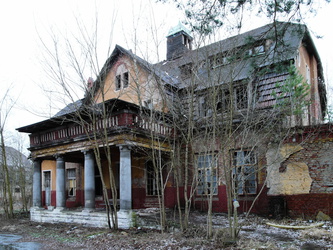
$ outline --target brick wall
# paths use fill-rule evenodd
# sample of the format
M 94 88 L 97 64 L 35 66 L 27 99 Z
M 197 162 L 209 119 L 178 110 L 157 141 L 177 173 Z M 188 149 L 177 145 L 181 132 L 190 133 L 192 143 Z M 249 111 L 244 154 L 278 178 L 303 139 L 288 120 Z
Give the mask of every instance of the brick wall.
M 333 217 L 333 132 L 330 125 L 323 125 L 313 130 L 306 131 L 301 135 L 298 136 L 296 141 L 304 148 L 302 150 L 290 156 L 288 160 L 290 162 L 304 162 L 308 167 L 310 176 L 312 180 L 310 191 L 308 194 L 290 195 L 285 196 L 288 215 L 294 217 L 315 218 L 319 211 L 321 211 Z
M 301 217 L 314 219 L 320 210 L 321 211 L 326 214 L 333 218 L 333 193 L 327 194 L 317 194 L 311 193 L 309 194 L 294 195 L 286 196 L 287 210 L 289 216 L 294 217 Z

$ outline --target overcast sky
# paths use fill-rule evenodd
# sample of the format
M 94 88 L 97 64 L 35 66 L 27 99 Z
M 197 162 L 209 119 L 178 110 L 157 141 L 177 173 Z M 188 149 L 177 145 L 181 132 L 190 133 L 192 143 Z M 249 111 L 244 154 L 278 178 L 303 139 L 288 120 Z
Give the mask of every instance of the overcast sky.
M 43 98 L 44 94 L 38 86 L 48 81 L 41 66 L 40 51 L 40 41 L 39 36 L 46 40 L 50 35 L 50 31 L 62 33 L 75 30 L 76 26 L 74 21 L 76 16 L 88 26 L 92 24 L 97 12 L 102 31 L 100 29 L 100 39 L 107 42 L 110 37 L 109 30 L 113 26 L 112 45 L 118 44 L 127 49 L 138 49 L 137 54 L 148 49 L 153 40 L 150 29 L 151 23 L 156 27 L 156 36 L 159 40 L 162 53 L 159 59 L 165 59 L 166 36 L 169 29 L 183 19 L 180 12 L 176 10 L 174 6 L 169 6 L 155 3 L 155 0 L 123 0 L 119 1 L 113 0 L 59 0 L 55 1 L 47 0 L 0 0 L 0 29 L 1 33 L 0 48 L 0 85 L 2 94 L 9 86 L 13 86 L 11 92 L 11 97 L 18 100 L 18 105 L 9 118 L 7 130 L 12 131 L 16 128 L 40 121 L 46 117 L 33 115 L 29 110 L 43 110 L 43 115 L 48 108 L 47 98 Z M 333 53 L 332 49 L 333 39 L 332 27 L 333 23 L 333 4 L 329 4 L 319 10 L 315 18 L 306 19 L 306 24 L 316 34 L 312 35 L 323 63 L 324 73 L 328 87 L 333 88 Z M 251 18 L 246 22 L 245 29 L 254 28 L 267 24 L 266 22 Z M 133 32 L 136 27 L 138 31 L 139 47 L 133 48 Z M 102 59 L 103 63 L 107 59 L 106 52 Z M 314 35 L 320 35 L 323 39 L 316 39 Z M 112 24 L 113 19 L 117 21 L 114 26 Z

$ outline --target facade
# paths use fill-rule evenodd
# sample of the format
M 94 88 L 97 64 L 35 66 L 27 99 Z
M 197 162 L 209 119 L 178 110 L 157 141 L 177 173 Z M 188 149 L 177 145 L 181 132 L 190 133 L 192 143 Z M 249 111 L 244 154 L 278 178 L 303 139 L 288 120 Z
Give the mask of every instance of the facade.
M 51 119 L 19 128 L 20 132 L 29 133 L 31 157 L 34 161 L 34 182 L 32 219 L 38 220 L 33 214 L 46 209 L 51 212 L 80 207 L 87 212 L 105 207 L 105 203 L 117 196 L 120 211 L 130 211 L 134 209 L 164 206 L 170 208 L 184 205 L 186 194 L 196 209 L 208 210 L 208 202 L 211 198 L 213 211 L 226 212 L 228 208 L 228 199 L 235 198 L 240 202 L 239 210 L 265 214 L 273 213 L 276 206 L 272 197 L 303 194 L 327 192 L 328 188 L 323 191 L 321 182 L 317 182 L 318 188 L 311 187 L 314 176 L 310 174 L 303 180 L 300 188 L 287 191 L 288 181 L 274 179 L 276 175 L 282 175 L 280 164 L 291 156 L 302 151 L 289 146 L 287 139 L 292 137 L 300 128 L 321 126 L 326 110 L 326 95 L 320 59 L 305 25 L 286 23 L 275 23 L 193 50 L 191 33 L 180 24 L 169 32 L 167 39 L 167 60 L 156 64 L 151 64 L 127 50 L 117 45 L 96 79 L 88 81 L 86 94 L 83 99 L 67 106 Z M 302 81 L 297 82 L 296 72 L 303 76 Z M 293 148 L 293 153 L 286 153 L 286 148 Z M 282 149 L 283 157 L 275 158 Z M 103 185 L 107 191 L 107 198 L 103 192 Z M 303 171 L 306 175 L 306 162 Z

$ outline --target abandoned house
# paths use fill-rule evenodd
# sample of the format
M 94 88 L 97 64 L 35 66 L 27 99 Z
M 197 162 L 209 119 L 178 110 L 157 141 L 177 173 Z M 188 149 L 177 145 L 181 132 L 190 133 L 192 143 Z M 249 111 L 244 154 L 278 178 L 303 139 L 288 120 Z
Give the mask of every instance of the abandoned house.
M 320 210 L 333 215 L 332 146 L 333 134 L 328 124 L 323 124 L 326 108 L 326 92 L 321 61 L 306 25 L 276 22 L 224 40 L 194 49 L 191 33 L 181 23 L 171 29 L 167 37 L 167 60 L 154 64 L 150 63 L 127 50 L 117 45 L 96 79 L 88 81 L 84 98 L 67 106 L 52 118 L 19 128 L 20 132 L 29 133 L 31 157 L 34 163 L 32 220 L 53 222 L 57 221 L 91 223 L 88 218 L 96 218 L 107 202 L 117 200 L 120 218 L 128 216 L 127 212 L 137 209 L 163 206 L 167 208 L 182 206 L 189 201 L 193 209 L 207 210 L 210 201 L 214 212 L 227 212 L 229 201 L 236 198 L 240 205 L 239 212 L 251 212 L 265 215 L 286 213 L 294 215 L 313 215 Z M 103 193 L 103 185 L 107 190 L 107 200 Z

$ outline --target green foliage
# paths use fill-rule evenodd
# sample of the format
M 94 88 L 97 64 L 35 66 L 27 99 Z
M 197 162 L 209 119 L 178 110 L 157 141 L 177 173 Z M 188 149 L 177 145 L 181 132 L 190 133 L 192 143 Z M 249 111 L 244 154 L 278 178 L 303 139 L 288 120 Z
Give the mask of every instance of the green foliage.
M 282 112 L 286 115 L 302 115 L 306 107 L 310 105 L 310 101 L 306 98 L 309 94 L 310 89 L 310 85 L 306 81 L 303 76 L 299 74 L 299 73 L 294 65 L 291 65 L 288 70 L 289 75 L 286 81 L 282 82 L 276 83 L 276 88 L 280 92 L 274 91 L 271 93 L 276 100 L 275 108 Z

